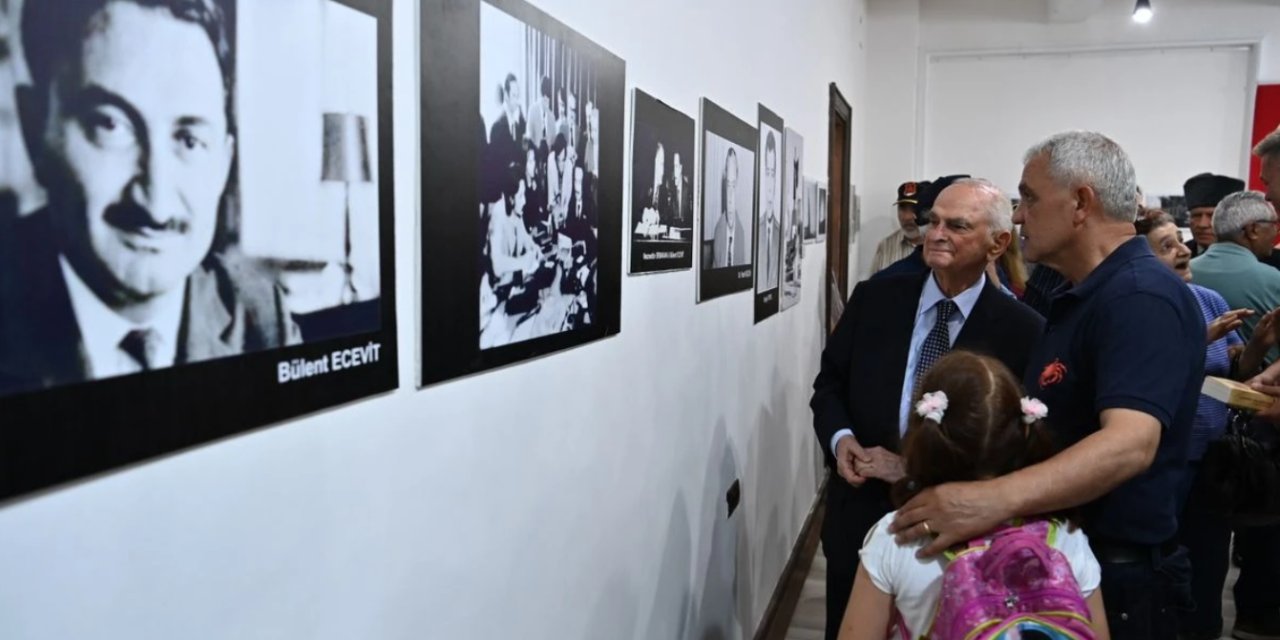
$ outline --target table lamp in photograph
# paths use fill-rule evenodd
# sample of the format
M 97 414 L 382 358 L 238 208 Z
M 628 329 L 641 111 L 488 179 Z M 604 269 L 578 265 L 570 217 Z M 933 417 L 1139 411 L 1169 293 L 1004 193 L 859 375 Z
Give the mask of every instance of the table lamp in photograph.
M 344 183 L 344 257 L 341 265 L 344 275 L 344 282 L 339 303 L 346 305 L 360 300 L 354 283 L 352 261 L 350 189 L 352 183 L 372 183 L 367 130 L 367 121 L 364 116 L 348 113 L 324 113 L 323 118 L 323 160 L 322 181 Z

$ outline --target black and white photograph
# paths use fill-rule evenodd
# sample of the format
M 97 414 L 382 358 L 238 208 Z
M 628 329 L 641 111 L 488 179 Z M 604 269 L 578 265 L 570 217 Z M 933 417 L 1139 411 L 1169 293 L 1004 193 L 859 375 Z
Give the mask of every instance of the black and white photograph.
M 816 179 L 805 177 L 804 182 L 804 215 L 802 223 L 805 243 L 809 244 L 817 242 L 818 236 L 817 214 L 818 200 L 818 187 Z
M 817 242 L 825 242 L 827 233 L 827 217 L 828 197 L 827 182 L 819 182 L 817 186 L 816 207 Z
M 857 236 L 861 226 L 861 197 L 857 192 L 856 186 L 851 183 L 849 186 L 850 200 L 849 239 L 850 245 L 856 246 Z
M 621 60 L 522 0 L 431 0 L 422 7 L 423 147 L 423 384 L 427 384 L 515 362 L 618 333 L 625 67 Z
M 692 118 L 637 88 L 633 90 L 633 109 L 631 175 L 631 240 L 630 273 L 634 275 L 687 269 L 692 267 L 694 222 L 693 205 L 694 154 L 696 127 Z
M 780 309 L 785 310 L 795 305 L 800 300 L 802 276 L 803 234 L 802 224 L 803 210 L 803 136 L 789 127 L 784 132 L 782 223 L 782 279 Z
M 0 292 L 0 416 L 41 423 L 40 430 L 2 430 L 0 441 L 0 498 L 92 473 L 396 387 L 397 382 L 392 241 L 390 3 L 383 0 L 295 0 L 269 3 L 222 0 L 11 0 L 0 2 L 0 23 L 14 25 L 0 40 Z M 280 44 L 280 24 L 291 24 L 289 45 Z
M 784 124 L 782 118 L 762 105 L 758 105 L 756 181 L 754 231 L 755 241 L 755 322 L 758 323 L 778 312 L 780 293 L 782 219 L 780 211 L 782 191 L 782 152 Z
M 702 212 L 699 283 L 699 302 L 729 294 L 751 289 L 753 277 L 755 169 L 757 139 L 757 129 L 707 99 L 701 101 L 702 141 L 701 187 Z

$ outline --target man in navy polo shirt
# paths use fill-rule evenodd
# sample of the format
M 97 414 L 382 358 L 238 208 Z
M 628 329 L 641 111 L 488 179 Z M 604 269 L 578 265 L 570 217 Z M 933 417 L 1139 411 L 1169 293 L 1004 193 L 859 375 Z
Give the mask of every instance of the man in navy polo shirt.
M 1009 519 L 1082 506 L 1085 527 L 1102 568 L 1102 590 L 1112 638 L 1176 638 L 1176 620 L 1171 555 L 1177 524 L 1177 494 L 1203 374 L 1205 324 L 1189 289 L 1153 256 L 1144 238 L 1133 237 L 1136 212 L 1134 169 L 1118 144 L 1095 132 L 1070 132 L 1050 137 L 1027 152 L 1014 222 L 1022 225 L 1027 260 L 1047 265 L 1065 276 L 1073 286 L 1052 302 L 1043 338 L 1031 355 L 1024 382 L 1028 395 L 1043 400 L 1050 410 L 1046 423 L 1066 449 L 1050 460 L 991 481 L 943 485 L 924 491 L 900 510 L 894 528 L 904 540 L 938 535 L 922 553 L 933 554 L 983 533 Z

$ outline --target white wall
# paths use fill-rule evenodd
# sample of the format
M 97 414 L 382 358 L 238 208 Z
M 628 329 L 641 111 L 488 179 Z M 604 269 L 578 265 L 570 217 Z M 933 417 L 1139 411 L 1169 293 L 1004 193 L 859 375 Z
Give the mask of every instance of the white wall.
M 1227 46 L 1032 54 L 984 55 L 966 54 L 932 58 L 927 62 L 924 100 L 923 175 L 939 175 L 966 172 L 990 179 L 1008 194 L 1015 194 L 1021 176 L 1023 155 L 1029 145 L 1057 132 L 1075 129 L 1092 129 L 1110 136 L 1126 150 L 1137 170 L 1138 184 L 1150 195 L 1181 195 L 1184 180 L 1203 171 L 1242 177 L 1248 172 L 1250 116 L 1255 93 L 1249 79 L 1252 59 L 1250 47 Z
M 621 336 L 557 355 L 420 391 L 410 388 L 416 377 L 416 218 L 417 212 L 416 1 L 395 0 L 396 240 L 402 389 L 18 501 L 0 509 L 0 638 L 750 638 L 813 500 L 818 476 L 807 399 L 821 344 L 820 278 L 825 251 L 807 251 L 802 299 L 793 309 L 754 327 L 749 292 L 695 306 L 693 272 L 624 279 Z M 855 132 L 863 131 L 862 0 L 655 2 L 540 0 L 536 4 L 627 60 L 628 81 L 693 115 L 702 94 L 751 121 L 761 100 L 806 136 L 809 174 L 826 178 L 827 82 L 836 81 L 854 104 Z M 735 476 L 743 481 L 742 507 L 728 519 L 723 495 Z M 854 180 L 861 185 L 861 154 L 855 145 Z
M 1280 82 L 1280 3 L 1258 0 L 1158 0 L 1154 19 L 1147 25 L 1134 24 L 1129 18 L 1132 2 L 1106 2 L 1085 20 L 1074 22 L 1050 22 L 1047 2 L 1037 0 L 868 0 L 870 46 L 866 57 L 873 70 L 868 78 L 869 113 L 894 112 L 894 133 L 903 132 L 902 144 L 911 146 L 913 153 L 891 152 L 878 145 L 868 154 L 875 160 L 867 169 L 886 177 L 881 181 L 869 172 L 864 216 L 871 232 L 861 239 L 861 276 L 865 277 L 876 241 L 894 227 L 889 203 L 897 183 L 909 178 L 927 178 L 922 150 L 925 146 L 921 73 L 930 54 L 1124 48 L 1219 42 L 1259 42 L 1257 66 L 1251 72 L 1258 83 Z M 1163 108 L 1174 109 L 1197 96 L 1200 87 L 1179 85 L 1165 88 Z M 912 61 L 912 69 L 904 62 L 894 66 L 892 75 L 881 72 L 879 61 L 891 56 Z M 914 22 L 895 6 L 918 5 L 918 17 Z M 1140 84 L 1144 79 L 1136 73 L 1117 70 L 1117 76 Z M 1035 92 L 1034 86 L 1009 86 L 1011 100 L 1022 92 Z M 1180 141 L 1177 131 L 1169 134 L 1170 154 Z M 875 129 L 883 129 L 881 119 L 868 118 Z M 1038 114 L 1029 111 L 1025 116 L 1033 120 Z M 1025 148 L 1036 140 L 1019 141 Z M 901 126 L 909 119 L 914 127 Z M 902 50 L 911 47 L 910 56 Z

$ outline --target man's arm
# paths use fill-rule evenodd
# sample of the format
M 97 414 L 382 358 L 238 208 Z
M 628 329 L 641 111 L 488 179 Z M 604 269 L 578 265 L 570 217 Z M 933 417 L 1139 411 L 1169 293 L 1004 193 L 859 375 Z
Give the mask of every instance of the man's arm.
M 915 540 L 936 532 L 937 537 L 921 552 L 922 556 L 932 555 L 982 534 L 1009 519 L 1063 510 L 1093 501 L 1147 469 L 1154 459 L 1162 431 L 1161 423 L 1153 416 L 1132 409 L 1106 409 L 1101 414 L 1101 429 L 1045 462 L 988 481 L 946 484 L 923 491 L 900 509 L 892 527 L 902 540 Z
M 810 405 L 813 412 L 815 433 L 825 455 L 834 455 L 830 443 L 838 431 L 854 428 L 846 407 L 851 362 L 856 353 L 855 322 L 865 290 L 865 285 L 856 286 L 843 314 L 829 337 L 820 359 L 820 369 L 813 383 L 814 392 L 811 398 Z

